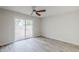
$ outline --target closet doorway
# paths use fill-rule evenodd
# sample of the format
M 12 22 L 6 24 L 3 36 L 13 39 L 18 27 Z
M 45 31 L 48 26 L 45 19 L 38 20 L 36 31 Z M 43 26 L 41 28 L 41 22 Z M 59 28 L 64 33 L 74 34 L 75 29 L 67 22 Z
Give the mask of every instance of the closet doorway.
M 32 29 L 33 25 L 33 21 L 31 20 L 27 20 L 19 19 L 15 19 L 15 41 L 24 39 L 32 37 L 33 33 Z

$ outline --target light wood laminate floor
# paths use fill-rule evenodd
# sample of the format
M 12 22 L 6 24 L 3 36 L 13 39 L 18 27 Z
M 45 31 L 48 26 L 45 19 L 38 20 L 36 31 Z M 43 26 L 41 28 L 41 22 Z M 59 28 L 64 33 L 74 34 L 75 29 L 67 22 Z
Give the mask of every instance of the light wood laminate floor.
M 3 47 L 0 47 L 0 52 L 75 52 L 79 51 L 79 46 L 78 46 L 71 44 L 59 41 L 53 39 L 49 39 L 41 37 L 36 37 L 38 38 L 32 38 L 20 41 L 14 43 Z

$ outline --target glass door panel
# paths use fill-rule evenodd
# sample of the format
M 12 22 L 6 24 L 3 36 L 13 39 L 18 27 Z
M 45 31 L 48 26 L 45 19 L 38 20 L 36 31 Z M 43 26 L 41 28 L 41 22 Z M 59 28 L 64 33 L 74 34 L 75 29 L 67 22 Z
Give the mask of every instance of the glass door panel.
M 32 37 L 32 24 L 33 26 L 32 20 L 26 20 L 26 38 Z
M 15 19 L 15 41 L 20 40 L 27 38 L 33 37 L 32 36 L 33 33 L 32 32 L 32 27 L 33 23 L 32 20 L 27 20 L 19 19 Z
M 25 29 L 24 31 L 25 27 L 25 20 L 19 19 L 15 19 L 15 41 L 18 40 L 25 39 Z

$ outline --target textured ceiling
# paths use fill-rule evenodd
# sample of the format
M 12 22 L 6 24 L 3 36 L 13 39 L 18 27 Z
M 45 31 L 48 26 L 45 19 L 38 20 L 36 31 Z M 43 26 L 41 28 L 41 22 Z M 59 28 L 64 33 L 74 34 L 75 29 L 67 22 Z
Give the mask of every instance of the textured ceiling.
M 66 12 L 70 12 L 74 11 L 79 10 L 79 7 L 75 6 L 36 6 L 36 8 L 37 10 L 42 9 L 46 9 L 46 12 L 41 14 L 43 15 L 39 17 L 44 17 L 56 15 L 66 13 Z M 32 11 L 32 6 L 0 6 L 0 8 L 8 9 L 9 10 L 18 12 L 28 15 L 30 15 Z M 34 12 L 32 16 L 34 16 L 38 17 Z

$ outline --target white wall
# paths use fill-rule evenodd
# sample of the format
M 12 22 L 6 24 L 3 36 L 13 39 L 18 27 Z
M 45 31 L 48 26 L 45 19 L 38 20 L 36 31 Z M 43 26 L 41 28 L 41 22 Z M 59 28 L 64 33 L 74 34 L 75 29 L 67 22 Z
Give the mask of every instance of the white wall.
M 59 15 L 52 16 L 41 19 L 42 24 L 41 22 L 42 25 L 41 34 L 41 35 L 46 37 L 59 40 L 71 43 L 79 45 L 79 11 L 75 11 L 73 12 L 67 13 Z
M 34 32 L 34 36 L 39 36 L 39 31 L 40 33 L 39 29 L 39 25 L 40 21 L 38 18 L 29 16 L 15 12 L 2 9 L 0 9 L 0 46 L 14 41 L 15 35 L 15 27 L 13 26 L 15 26 L 14 22 L 15 24 L 15 19 L 25 19 L 23 20 L 28 19 L 32 19 L 34 23 L 33 24 L 33 28 L 34 26 L 33 30 Z

